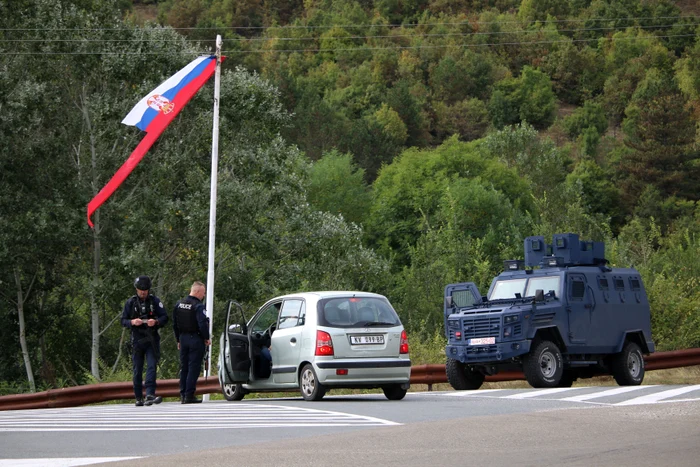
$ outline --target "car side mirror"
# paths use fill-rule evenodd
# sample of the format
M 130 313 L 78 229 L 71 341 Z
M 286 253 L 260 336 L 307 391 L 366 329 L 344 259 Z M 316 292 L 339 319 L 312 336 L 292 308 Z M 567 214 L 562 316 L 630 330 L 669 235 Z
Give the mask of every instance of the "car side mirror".
M 231 324 L 228 329 L 229 333 L 242 333 L 242 327 L 240 324 L 236 323 L 232 324 Z
M 541 289 L 537 289 L 535 293 L 535 301 L 544 301 L 544 291 Z
M 447 308 L 452 307 L 452 296 L 446 296 L 445 298 L 446 306 L 449 307 Z

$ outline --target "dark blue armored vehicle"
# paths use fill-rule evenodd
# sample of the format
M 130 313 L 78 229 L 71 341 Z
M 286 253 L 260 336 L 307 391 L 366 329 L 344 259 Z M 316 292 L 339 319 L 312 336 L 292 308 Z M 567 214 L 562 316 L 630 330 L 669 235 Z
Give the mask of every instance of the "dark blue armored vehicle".
M 479 389 L 486 375 L 493 375 L 501 371 L 522 370 L 529 384 L 535 388 L 570 387 L 576 379 L 610 373 L 619 385 L 640 385 L 644 376 L 644 354 L 655 352 L 651 337 L 650 308 L 639 272 L 631 268 L 609 268 L 604 257 L 604 243 L 579 240 L 578 234 L 555 234 L 551 245 L 541 236 L 528 237 L 525 241 L 525 260 L 505 261 L 505 270 L 492 281 L 487 297 L 482 297 L 474 283 L 450 284 L 445 289 L 444 315 L 447 340 L 446 352 L 447 358 L 446 371 L 449 382 L 456 390 Z

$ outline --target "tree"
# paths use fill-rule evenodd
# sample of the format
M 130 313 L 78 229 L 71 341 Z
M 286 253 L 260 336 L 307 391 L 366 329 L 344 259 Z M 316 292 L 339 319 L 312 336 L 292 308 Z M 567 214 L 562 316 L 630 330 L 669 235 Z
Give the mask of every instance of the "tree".
M 626 137 L 625 143 L 632 151 L 624 155 L 620 163 L 620 169 L 625 175 L 623 181 L 624 195 L 628 205 L 633 205 L 646 185 L 651 185 L 659 189 L 665 195 L 676 195 L 697 201 L 698 197 L 696 188 L 699 175 L 697 161 L 699 156 L 694 145 L 696 130 L 694 120 L 683 96 L 667 74 L 657 69 L 650 69 L 637 88 L 627 109 L 623 129 Z
M 332 151 L 327 153 L 312 166 L 309 177 L 308 192 L 309 203 L 316 209 L 342 215 L 346 221 L 361 225 L 364 221 L 369 210 L 370 200 L 370 195 L 364 179 L 364 171 L 355 165 L 350 154 L 342 154 L 337 151 Z

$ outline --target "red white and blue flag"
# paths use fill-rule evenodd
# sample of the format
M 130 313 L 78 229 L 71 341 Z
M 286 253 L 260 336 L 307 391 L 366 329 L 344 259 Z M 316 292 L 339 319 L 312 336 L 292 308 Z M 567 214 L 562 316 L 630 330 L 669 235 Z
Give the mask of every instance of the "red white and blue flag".
M 216 56 L 202 56 L 194 60 L 184 68 L 153 90 L 137 104 L 125 118 L 122 123 L 135 126 L 146 132 L 146 136 L 112 178 L 90 202 L 87 207 L 88 225 L 94 227 L 91 218 L 92 214 L 109 198 L 133 170 L 160 135 L 185 105 L 213 74 L 216 69 L 217 61 Z

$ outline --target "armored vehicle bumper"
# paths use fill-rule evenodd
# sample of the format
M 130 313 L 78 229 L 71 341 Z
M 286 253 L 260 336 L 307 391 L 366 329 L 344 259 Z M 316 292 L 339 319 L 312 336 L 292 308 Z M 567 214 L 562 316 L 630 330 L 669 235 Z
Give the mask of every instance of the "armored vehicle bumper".
M 481 345 L 448 344 L 446 347 L 446 353 L 447 357 L 468 364 L 482 364 L 504 363 L 511 359 L 528 353 L 530 350 L 531 340 L 520 340 Z

